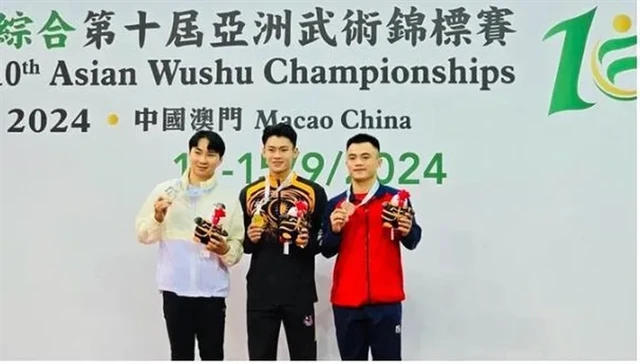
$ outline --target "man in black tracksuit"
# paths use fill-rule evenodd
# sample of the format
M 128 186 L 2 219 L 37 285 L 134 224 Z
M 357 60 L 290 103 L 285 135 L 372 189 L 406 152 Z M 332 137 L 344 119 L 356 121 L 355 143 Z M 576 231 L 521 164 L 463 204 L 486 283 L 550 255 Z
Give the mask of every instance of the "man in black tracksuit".
M 263 153 L 269 168 L 269 173 L 248 185 L 240 193 L 240 200 L 243 210 L 246 233 L 243 250 L 252 257 L 247 278 L 247 321 L 249 360 L 276 360 L 278 341 L 281 323 L 284 327 L 291 360 L 317 360 L 317 353 L 315 331 L 315 303 L 317 299 L 315 280 L 315 256 L 319 253 L 318 240 L 320 226 L 327 199 L 326 191 L 317 184 L 296 174 L 291 167 L 294 158 L 298 155 L 296 133 L 290 125 L 276 124 L 265 129 L 262 140 L 264 148 Z

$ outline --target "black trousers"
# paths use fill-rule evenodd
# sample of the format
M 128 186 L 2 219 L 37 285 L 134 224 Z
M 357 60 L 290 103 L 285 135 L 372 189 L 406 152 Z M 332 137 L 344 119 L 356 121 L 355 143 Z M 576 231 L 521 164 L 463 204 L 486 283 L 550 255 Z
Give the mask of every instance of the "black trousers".
M 314 303 L 301 305 L 285 305 L 259 309 L 249 308 L 247 312 L 248 347 L 250 360 L 266 360 L 275 361 L 277 357 L 277 349 L 281 323 L 283 324 L 289 351 L 290 360 L 317 360 L 317 350 Z
M 224 338 L 226 315 L 226 303 L 224 298 L 216 297 L 211 298 L 195 297 L 181 297 L 172 292 L 163 291 L 163 311 L 170 343 L 171 355 L 171 360 L 195 360 L 195 342 L 197 337 L 200 360 L 223 360 L 224 354 Z
M 401 303 L 364 306 L 360 308 L 333 307 L 335 327 L 339 350 L 342 360 L 368 360 L 369 348 L 373 360 L 401 361 L 401 332 L 402 310 Z

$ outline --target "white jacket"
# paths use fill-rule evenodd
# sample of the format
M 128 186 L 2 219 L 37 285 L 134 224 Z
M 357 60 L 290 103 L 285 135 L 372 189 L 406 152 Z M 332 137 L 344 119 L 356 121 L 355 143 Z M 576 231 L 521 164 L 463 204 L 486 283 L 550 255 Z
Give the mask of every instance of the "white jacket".
M 219 184 L 215 175 L 209 180 L 194 186 L 188 182 L 189 168 L 182 177 L 158 184 L 149 195 L 138 213 L 135 223 L 137 239 L 140 243 L 147 244 L 159 243 L 156 279 L 160 290 L 173 292 L 181 296 L 200 297 L 227 297 L 229 290 L 229 267 L 239 262 L 243 254 L 242 242 L 245 232 L 242 212 L 237 193 L 225 188 Z M 220 256 L 207 250 L 203 244 L 194 242 L 193 238 L 196 225 L 194 220 L 197 216 L 210 221 L 213 210 L 219 202 L 226 206 L 226 215 L 219 222 L 228 233 L 227 241 L 230 247 L 229 251 L 224 255 Z M 162 195 L 173 200 L 162 223 L 158 223 L 154 217 L 154 202 Z

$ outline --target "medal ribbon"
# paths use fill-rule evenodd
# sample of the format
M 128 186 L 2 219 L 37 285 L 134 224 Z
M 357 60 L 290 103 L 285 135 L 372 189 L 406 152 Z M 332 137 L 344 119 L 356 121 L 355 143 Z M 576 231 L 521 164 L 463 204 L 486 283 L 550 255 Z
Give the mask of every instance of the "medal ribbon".
M 355 208 L 356 209 L 361 206 L 368 202 L 375 194 L 379 188 L 380 186 L 379 182 L 376 178 L 376 180 L 374 184 L 370 189 L 365 197 Z M 348 190 L 347 188 L 346 195 L 346 201 L 350 203 L 351 193 L 352 189 L 351 185 Z
M 271 185 L 268 173 L 265 177 L 265 181 L 264 194 L 263 199 L 258 203 L 254 212 L 254 215 L 259 215 L 262 207 L 266 204 L 270 198 Z M 276 194 L 280 192 L 283 189 L 290 185 L 293 179 L 295 172 L 291 171 L 282 184 L 279 185 L 275 191 Z

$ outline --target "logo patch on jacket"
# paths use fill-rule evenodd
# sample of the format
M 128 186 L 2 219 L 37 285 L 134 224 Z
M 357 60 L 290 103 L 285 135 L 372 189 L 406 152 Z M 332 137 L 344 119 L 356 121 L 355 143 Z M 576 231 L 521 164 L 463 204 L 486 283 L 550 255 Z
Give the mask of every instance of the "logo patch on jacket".
M 313 324 L 313 319 L 312 315 L 307 315 L 303 320 L 303 324 L 308 327 L 312 326 Z

